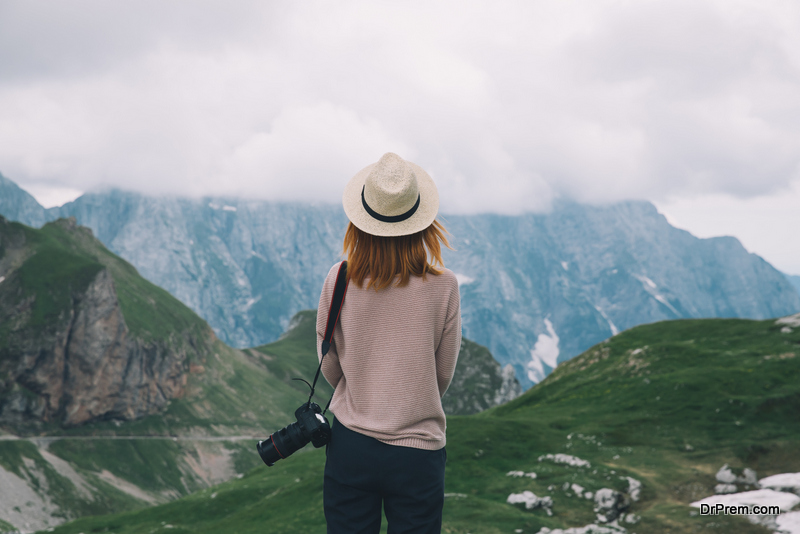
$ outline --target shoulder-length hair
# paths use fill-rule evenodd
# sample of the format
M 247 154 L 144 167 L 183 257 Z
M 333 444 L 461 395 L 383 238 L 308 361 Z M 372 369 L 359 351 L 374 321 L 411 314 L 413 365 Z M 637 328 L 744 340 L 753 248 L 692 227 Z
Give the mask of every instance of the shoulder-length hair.
M 367 289 L 374 288 L 376 291 L 390 286 L 399 274 L 398 287 L 407 285 L 411 275 L 424 277 L 428 273 L 438 276 L 443 271 L 435 266 L 445 267 L 442 260 L 440 242 L 452 250 L 446 236 L 447 231 L 439 221 L 435 220 L 432 224 L 423 230 L 410 235 L 391 237 L 377 236 L 366 233 L 350 223 L 344 236 L 343 253 L 347 258 L 348 265 L 347 270 L 348 276 L 359 288 L 363 287 L 364 282 L 368 277 Z

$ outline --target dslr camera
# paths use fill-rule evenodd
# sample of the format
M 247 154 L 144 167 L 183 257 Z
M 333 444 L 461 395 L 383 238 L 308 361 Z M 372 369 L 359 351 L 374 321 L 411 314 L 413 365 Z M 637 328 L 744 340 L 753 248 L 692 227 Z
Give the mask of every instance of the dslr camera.
M 269 436 L 268 438 L 257 443 L 257 449 L 262 459 L 267 466 L 271 466 L 280 459 L 284 459 L 311 442 L 315 448 L 319 448 L 329 443 L 331 435 L 331 427 L 318 404 L 309 401 L 300 406 L 295 412 L 296 422 L 290 424 Z

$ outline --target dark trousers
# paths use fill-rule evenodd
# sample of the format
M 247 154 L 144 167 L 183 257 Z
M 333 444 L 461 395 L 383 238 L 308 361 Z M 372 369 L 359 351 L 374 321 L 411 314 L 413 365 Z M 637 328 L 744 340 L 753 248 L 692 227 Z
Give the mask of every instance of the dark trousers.
M 382 503 L 388 523 L 388 534 L 440 534 L 444 496 L 444 479 L 446 456 L 444 448 L 434 451 L 390 445 L 351 430 L 334 419 L 331 442 L 328 446 L 324 480 L 324 507 L 328 534 L 377 534 L 380 528 Z

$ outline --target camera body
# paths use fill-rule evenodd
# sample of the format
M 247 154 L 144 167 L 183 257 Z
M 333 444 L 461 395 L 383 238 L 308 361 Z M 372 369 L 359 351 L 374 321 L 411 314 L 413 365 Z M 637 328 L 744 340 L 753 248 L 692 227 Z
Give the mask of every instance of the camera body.
M 316 403 L 308 402 L 300 406 L 295 412 L 296 421 L 274 433 L 268 439 L 257 442 L 257 449 L 262 459 L 267 466 L 271 466 L 280 459 L 284 459 L 311 442 L 316 449 L 330 443 L 331 428 L 327 418 L 323 415 L 320 407 Z

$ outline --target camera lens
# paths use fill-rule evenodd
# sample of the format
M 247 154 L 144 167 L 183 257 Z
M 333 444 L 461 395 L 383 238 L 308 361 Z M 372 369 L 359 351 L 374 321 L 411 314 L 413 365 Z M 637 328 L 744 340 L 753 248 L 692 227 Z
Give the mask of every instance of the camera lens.
M 271 466 L 280 459 L 286 458 L 307 444 L 310 440 L 302 434 L 303 432 L 299 423 L 295 422 L 277 432 L 273 433 L 270 437 L 257 443 L 257 449 L 262 459 L 266 465 Z

